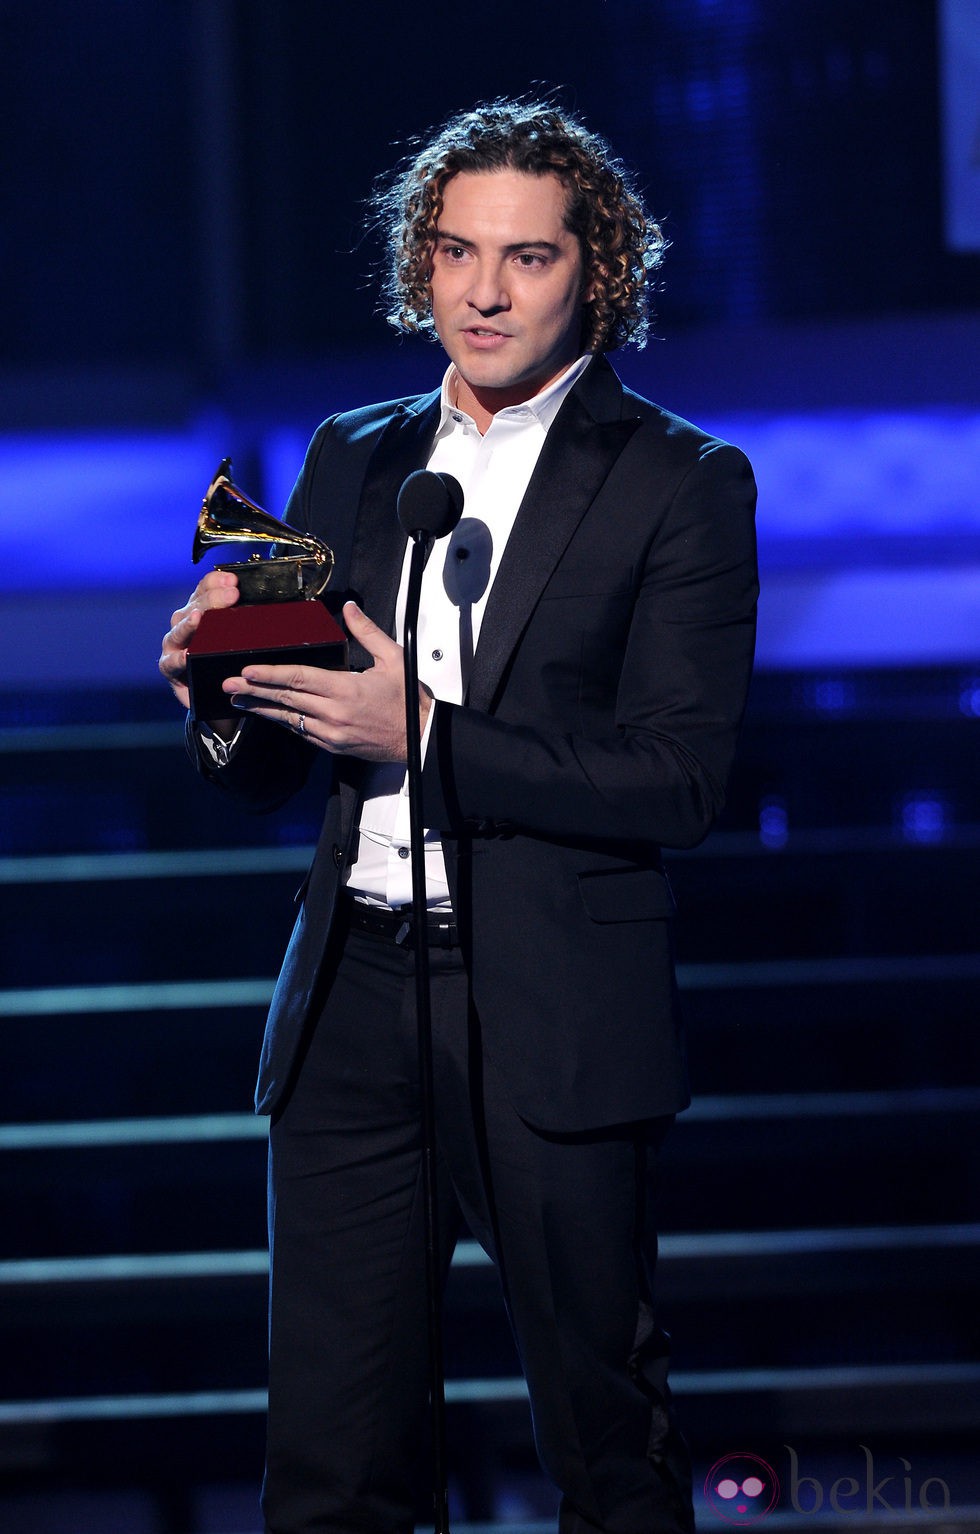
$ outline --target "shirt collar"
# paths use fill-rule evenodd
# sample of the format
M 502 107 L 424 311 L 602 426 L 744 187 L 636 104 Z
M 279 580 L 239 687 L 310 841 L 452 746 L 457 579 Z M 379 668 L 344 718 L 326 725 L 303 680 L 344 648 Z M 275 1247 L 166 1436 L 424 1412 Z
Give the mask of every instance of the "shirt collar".
M 518 412 L 528 412 L 536 417 L 543 431 L 547 432 L 566 397 L 593 358 L 590 352 L 581 356 L 550 384 L 536 395 L 519 405 L 506 407 L 496 414 L 501 417 L 513 416 Z M 454 405 L 451 398 L 455 376 L 455 365 L 450 363 L 444 374 L 441 388 L 439 434 L 453 424 L 462 422 L 473 424 L 472 417 Z

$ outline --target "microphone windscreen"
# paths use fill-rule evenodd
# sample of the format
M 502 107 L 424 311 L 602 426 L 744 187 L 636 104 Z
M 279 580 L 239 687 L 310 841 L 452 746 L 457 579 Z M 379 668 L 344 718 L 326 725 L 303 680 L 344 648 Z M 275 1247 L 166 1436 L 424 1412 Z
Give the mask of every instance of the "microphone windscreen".
M 440 538 L 450 533 L 456 526 L 462 514 L 464 497 L 461 485 L 452 475 L 427 470 L 418 470 L 409 475 L 403 483 L 397 497 L 397 515 L 402 528 L 409 537 L 421 533 L 433 538 Z

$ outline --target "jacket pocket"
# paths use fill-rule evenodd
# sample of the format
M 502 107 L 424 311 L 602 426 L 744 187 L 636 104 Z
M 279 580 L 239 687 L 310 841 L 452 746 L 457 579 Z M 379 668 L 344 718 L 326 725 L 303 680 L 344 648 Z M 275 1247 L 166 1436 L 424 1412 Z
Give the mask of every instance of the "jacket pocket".
M 633 869 L 579 874 L 579 888 L 586 912 L 594 922 L 603 923 L 672 918 L 676 913 L 676 904 L 665 873 L 655 869 Z
M 555 570 L 542 591 L 542 600 L 574 598 L 589 598 L 593 599 L 632 596 L 633 590 L 630 567 L 624 570 L 621 564 L 615 567 L 609 567 L 596 563 L 574 567 L 561 566 Z

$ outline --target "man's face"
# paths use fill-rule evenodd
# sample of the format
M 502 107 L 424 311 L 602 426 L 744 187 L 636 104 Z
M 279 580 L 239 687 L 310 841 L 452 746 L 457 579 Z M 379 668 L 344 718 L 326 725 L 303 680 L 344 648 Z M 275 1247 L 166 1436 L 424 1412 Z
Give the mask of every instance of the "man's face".
M 457 174 L 447 183 L 432 262 L 431 297 L 434 327 L 459 376 L 458 404 L 473 413 L 482 430 L 496 410 L 528 399 L 552 382 L 581 352 L 582 305 L 588 299 L 579 242 L 564 225 L 565 191 L 556 175 L 535 176 L 507 169 L 501 171 Z

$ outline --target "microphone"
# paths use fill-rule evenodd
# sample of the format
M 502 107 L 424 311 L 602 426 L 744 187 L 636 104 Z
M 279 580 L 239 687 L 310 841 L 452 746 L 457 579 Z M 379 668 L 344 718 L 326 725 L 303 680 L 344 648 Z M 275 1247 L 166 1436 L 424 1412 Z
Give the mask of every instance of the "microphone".
M 415 990 L 420 1094 L 421 1145 L 430 1401 L 434 1485 L 436 1489 L 435 1527 L 439 1534 L 449 1534 L 446 1484 L 445 1403 L 440 1306 L 440 1267 L 436 1239 L 439 1232 L 432 1030 L 424 838 L 422 766 L 417 645 L 417 630 L 422 578 L 427 554 L 435 540 L 452 532 L 460 521 L 464 500 L 462 488 L 453 476 L 423 469 L 408 475 L 397 496 L 397 518 L 411 545 L 403 631 L 406 745 L 412 879 L 412 942 L 415 964 Z
M 397 516 L 403 530 L 410 538 L 426 537 L 436 539 L 447 535 L 456 527 L 462 514 L 464 499 L 462 487 L 452 475 L 426 470 L 418 470 L 409 475 L 403 483 L 397 497 Z

